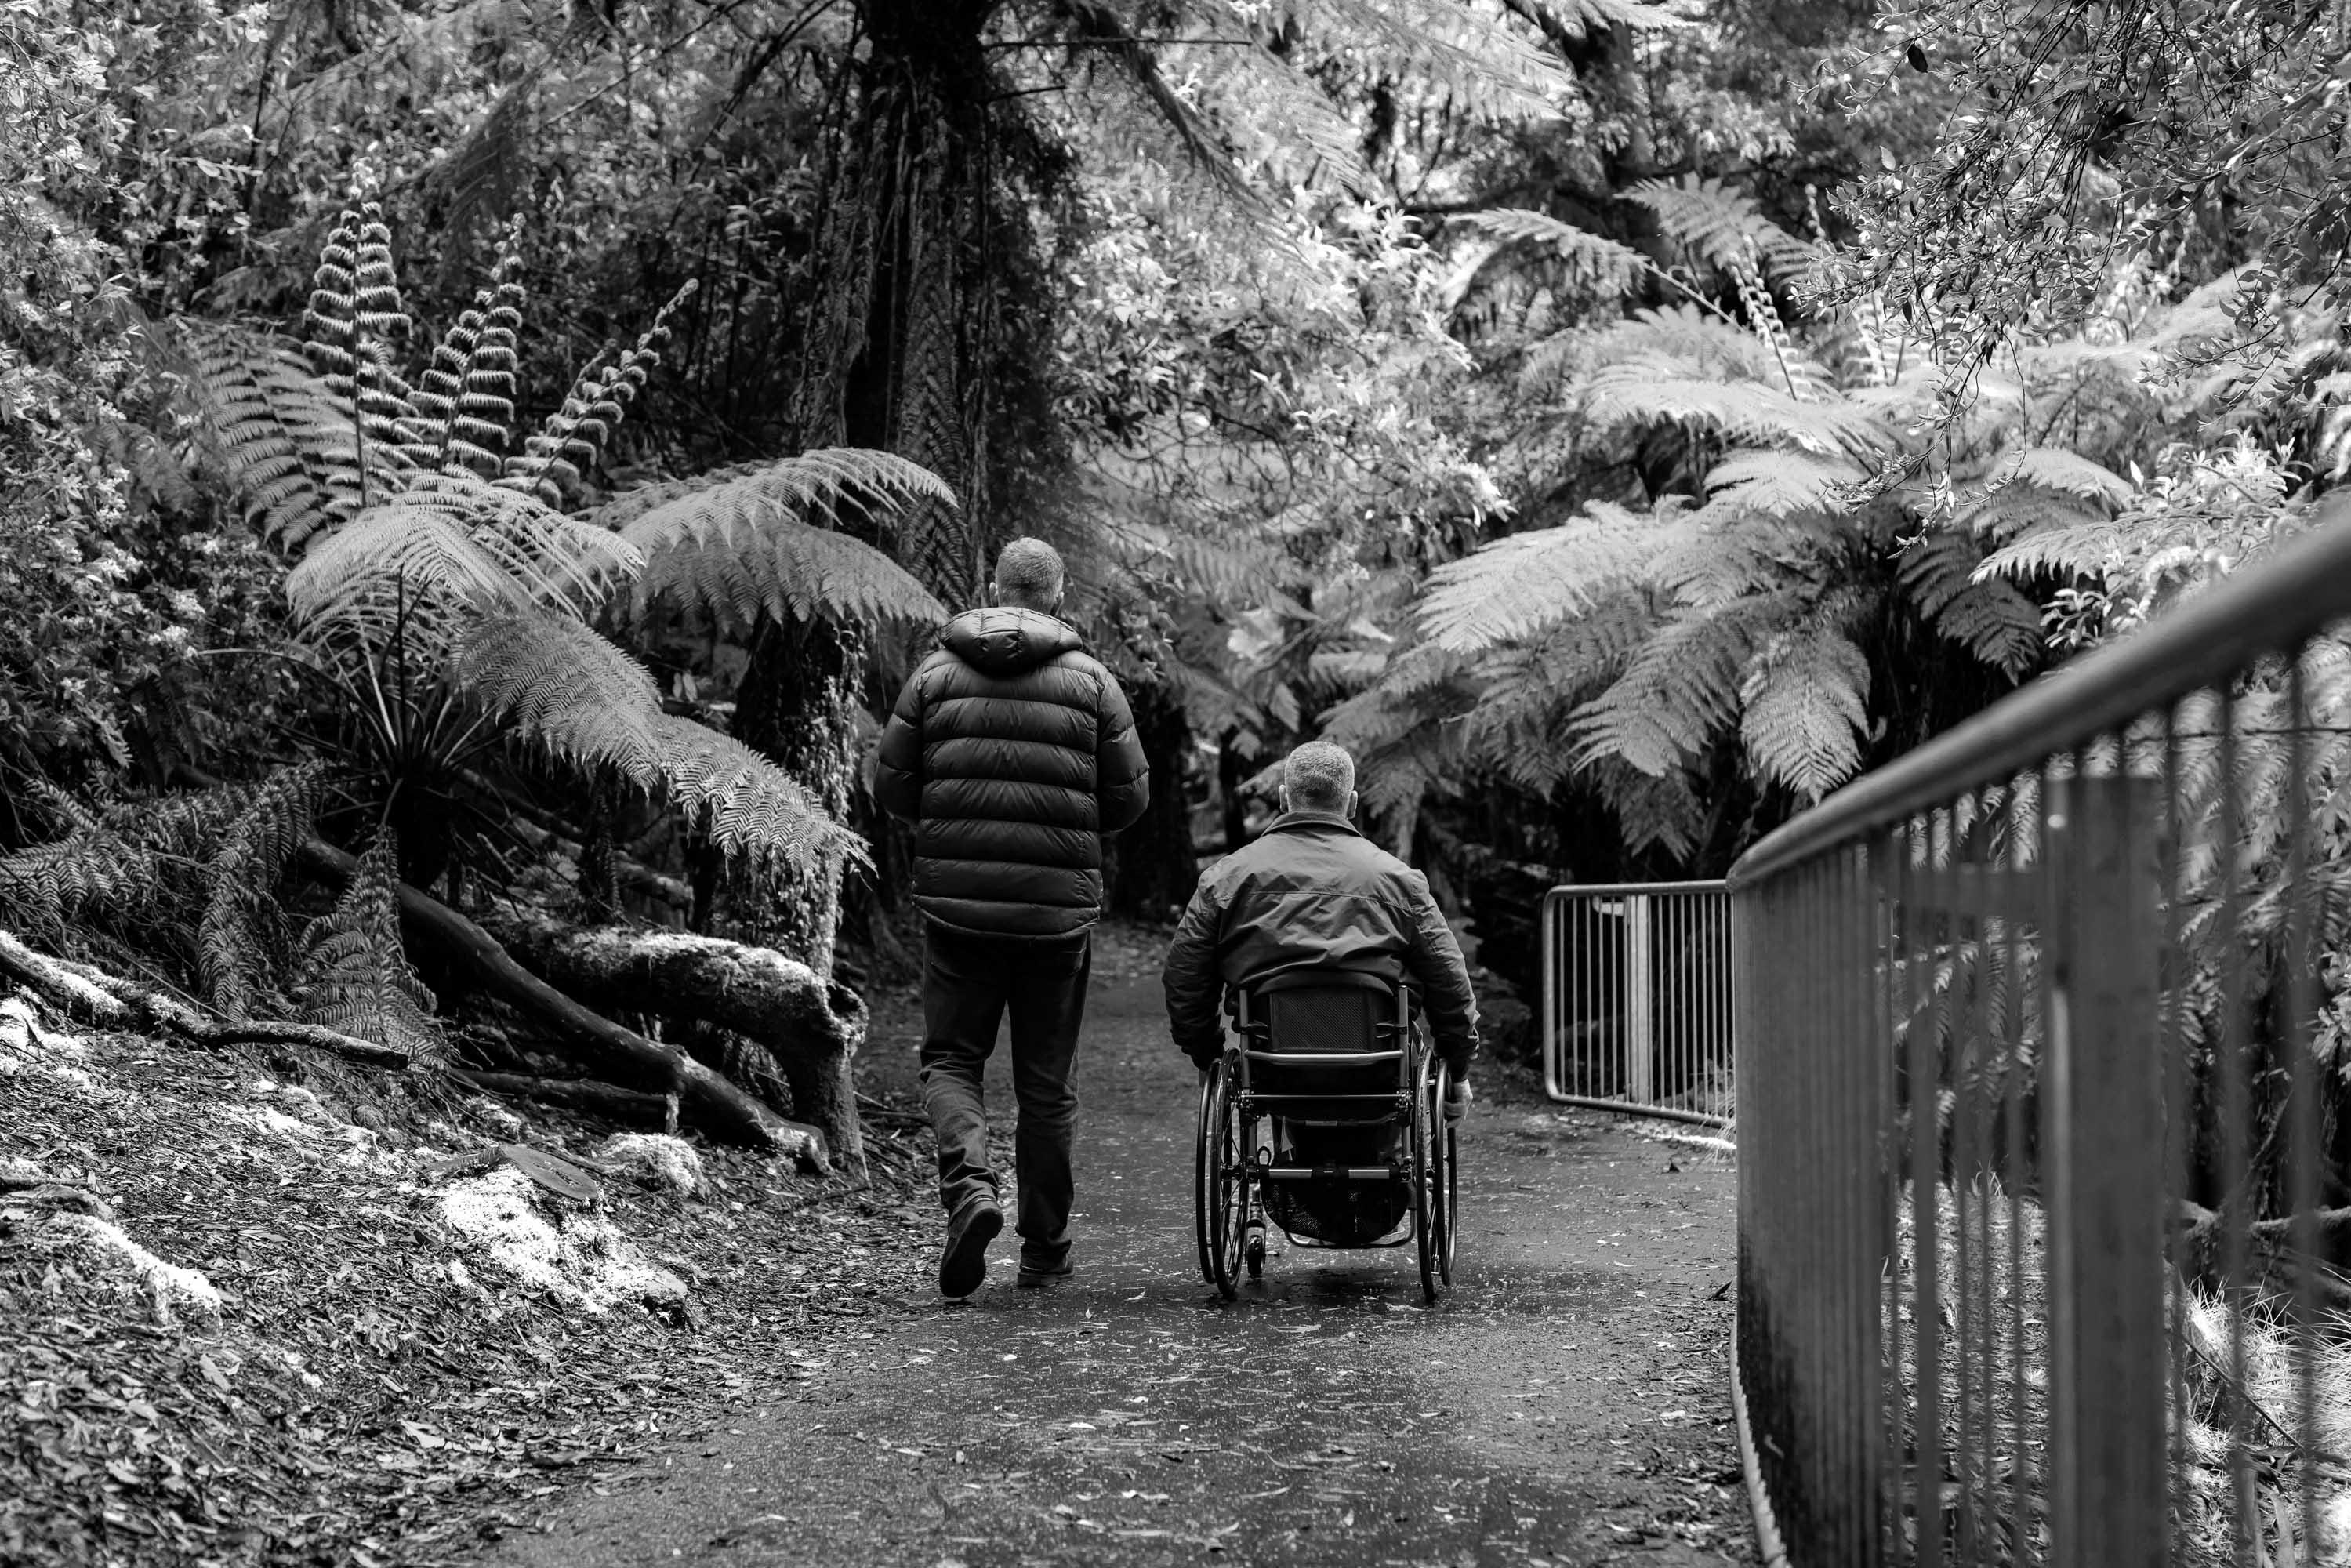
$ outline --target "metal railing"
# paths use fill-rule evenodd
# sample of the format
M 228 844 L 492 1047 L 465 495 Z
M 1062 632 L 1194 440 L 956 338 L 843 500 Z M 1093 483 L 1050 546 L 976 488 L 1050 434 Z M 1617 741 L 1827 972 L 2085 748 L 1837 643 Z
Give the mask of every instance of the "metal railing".
M 1541 1014 L 1547 1092 L 1558 1102 L 1719 1126 L 1730 1121 L 1732 1078 L 1731 919 L 1725 884 L 1719 882 L 1562 886 L 1550 890 L 1541 909 Z
M 1852 1564 L 2260 1565 L 2351 1563 L 2351 1291 L 2338 1270 L 2351 1249 L 2351 515 L 2340 510 L 2304 539 L 1844 790 L 1756 846 L 1731 872 L 1739 977 L 1740 1235 L 1735 1374 L 1740 1432 L 1767 1547 L 1802 1568 Z

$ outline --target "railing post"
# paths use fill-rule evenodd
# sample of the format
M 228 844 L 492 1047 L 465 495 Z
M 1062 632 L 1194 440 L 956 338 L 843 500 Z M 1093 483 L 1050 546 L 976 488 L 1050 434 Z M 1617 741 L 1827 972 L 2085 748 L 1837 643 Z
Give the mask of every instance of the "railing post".
M 1625 913 L 1625 1097 L 1636 1104 L 1648 1104 L 1655 1100 L 1654 1063 L 1656 1028 L 1654 996 L 1656 957 L 1652 919 L 1653 903 L 1649 894 L 1629 894 L 1623 900 Z
M 2162 1197 L 2165 1180 L 2159 994 L 2159 797 L 2153 782 L 2122 778 L 2075 778 L 2053 791 L 2046 828 L 2055 915 L 2045 1085 L 2048 1279 L 2051 1326 L 2053 1561 L 2076 1568 L 2162 1568 L 2168 1549 L 2166 1383 Z

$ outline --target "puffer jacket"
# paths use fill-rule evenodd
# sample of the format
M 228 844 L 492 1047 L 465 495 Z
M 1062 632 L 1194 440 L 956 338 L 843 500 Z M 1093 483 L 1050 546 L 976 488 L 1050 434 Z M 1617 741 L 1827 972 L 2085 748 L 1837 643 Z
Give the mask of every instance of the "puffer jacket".
M 942 629 L 940 645 L 907 680 L 880 743 L 876 795 L 884 809 L 915 824 L 915 904 L 930 922 L 967 935 L 1071 940 L 1098 921 L 1103 894 L 1103 838 L 1139 819 L 1149 800 L 1148 767 L 1124 694 L 1071 626 L 1043 612 L 1001 607 L 965 611 Z
M 1204 874 L 1179 924 L 1164 962 L 1163 985 L 1172 1033 L 1178 1047 L 1205 1067 L 1224 1045 L 1217 1004 L 1231 987 L 1304 966 L 1355 968 L 1409 982 L 1419 991 L 1437 1049 L 1457 1078 L 1466 1077 L 1479 1044 L 1477 1003 L 1463 954 L 1421 873 L 1364 838 L 1343 816 L 1295 810 L 1278 817 L 1252 843 L 1219 861 Z

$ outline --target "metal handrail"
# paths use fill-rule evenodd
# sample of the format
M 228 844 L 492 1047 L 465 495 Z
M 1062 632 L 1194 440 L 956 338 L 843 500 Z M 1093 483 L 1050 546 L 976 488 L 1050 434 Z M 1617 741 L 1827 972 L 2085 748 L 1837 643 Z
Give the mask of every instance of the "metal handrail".
M 1948 798 L 1955 780 L 1978 780 L 2018 773 L 2059 752 L 2116 730 L 2188 689 L 2225 684 L 2262 657 L 2308 638 L 2351 612 L 2351 497 L 2329 503 L 2308 531 L 2271 556 L 2136 632 L 2040 678 L 1980 714 L 1846 786 L 1756 843 L 1732 866 L 1727 879 L 1733 893 L 1868 831 L 1896 823 Z

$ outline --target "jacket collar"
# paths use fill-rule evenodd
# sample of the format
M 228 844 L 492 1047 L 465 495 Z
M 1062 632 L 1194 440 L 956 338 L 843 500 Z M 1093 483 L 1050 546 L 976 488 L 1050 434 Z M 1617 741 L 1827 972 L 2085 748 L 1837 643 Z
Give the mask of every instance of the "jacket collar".
M 1277 817 L 1262 830 L 1262 833 L 1289 832 L 1335 831 L 1360 838 L 1360 832 L 1345 817 L 1338 813 L 1309 810 L 1290 810 Z

